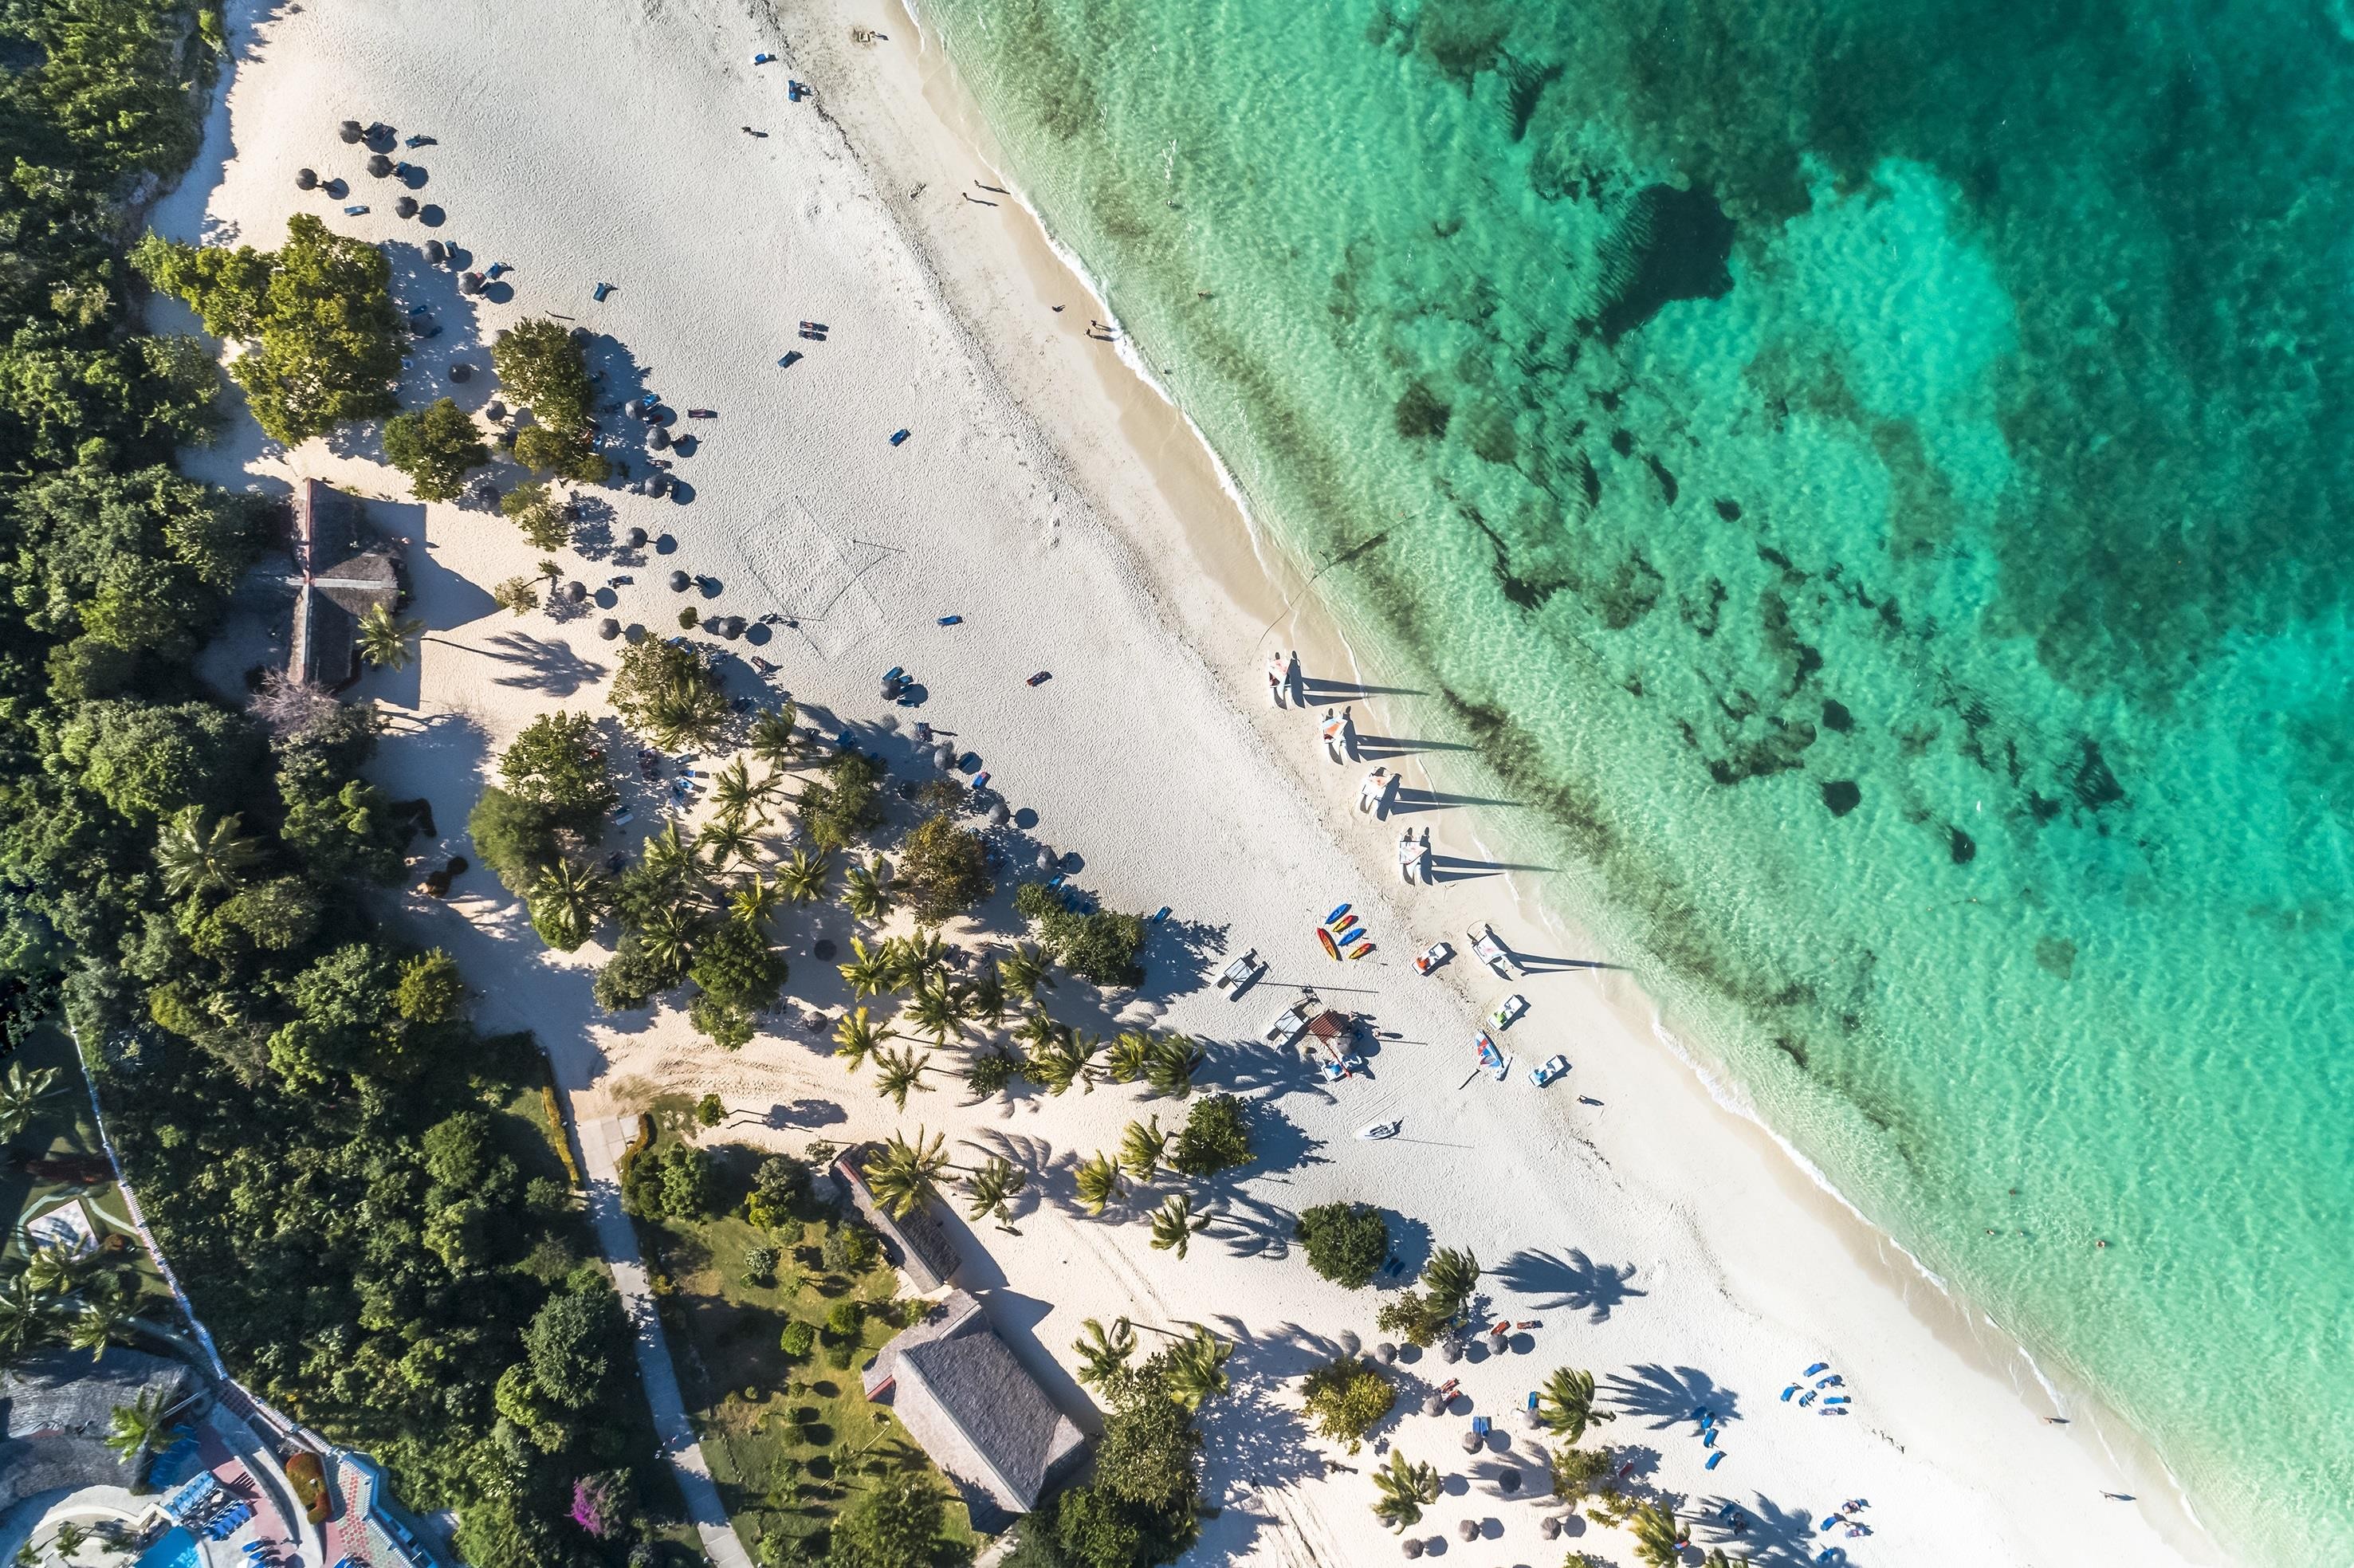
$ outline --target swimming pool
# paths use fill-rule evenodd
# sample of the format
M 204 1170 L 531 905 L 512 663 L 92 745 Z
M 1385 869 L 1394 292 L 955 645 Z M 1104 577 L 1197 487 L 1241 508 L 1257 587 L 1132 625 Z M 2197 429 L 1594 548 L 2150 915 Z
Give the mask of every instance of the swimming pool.
M 204 1568 L 204 1557 L 196 1536 L 185 1527 L 175 1527 L 161 1537 L 138 1558 L 133 1568 Z

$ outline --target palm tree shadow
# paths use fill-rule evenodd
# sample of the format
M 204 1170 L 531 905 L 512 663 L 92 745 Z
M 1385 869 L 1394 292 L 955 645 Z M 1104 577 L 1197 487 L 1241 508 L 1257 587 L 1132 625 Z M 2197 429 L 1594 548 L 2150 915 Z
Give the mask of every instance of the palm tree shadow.
M 1495 1270 L 1500 1282 L 1513 1294 L 1537 1298 L 1535 1304 L 1540 1309 L 1565 1308 L 1586 1313 L 1593 1323 L 1604 1322 L 1628 1298 L 1648 1295 L 1628 1284 L 1637 1273 L 1636 1265 L 1612 1266 L 1594 1262 L 1581 1249 L 1573 1249 L 1564 1257 L 1527 1249 L 1511 1255 Z
M 1655 1362 L 1637 1365 L 1628 1372 L 1613 1374 L 1602 1393 L 1621 1414 L 1643 1420 L 1655 1431 L 1696 1420 L 1695 1411 L 1711 1412 L 1721 1424 L 1739 1419 L 1737 1393 L 1717 1386 L 1707 1373 L 1688 1367 L 1666 1368 Z
M 1745 1553 L 1747 1561 L 1763 1568 L 1784 1564 L 1797 1568 L 1812 1561 L 1815 1535 L 1814 1514 L 1784 1507 L 1758 1493 L 1752 1504 L 1741 1504 L 1728 1498 L 1712 1497 L 1698 1499 L 1692 1511 L 1699 1516 L 1712 1545 L 1722 1545 Z M 1736 1530 L 1726 1514 L 1732 1510 L 1745 1521 L 1746 1530 Z
M 565 643 L 545 641 L 524 631 L 511 631 L 491 635 L 488 647 L 476 647 L 438 637 L 429 641 L 525 668 L 519 673 L 497 678 L 494 683 L 504 686 L 543 690 L 562 698 L 602 679 L 607 667 L 579 655 Z

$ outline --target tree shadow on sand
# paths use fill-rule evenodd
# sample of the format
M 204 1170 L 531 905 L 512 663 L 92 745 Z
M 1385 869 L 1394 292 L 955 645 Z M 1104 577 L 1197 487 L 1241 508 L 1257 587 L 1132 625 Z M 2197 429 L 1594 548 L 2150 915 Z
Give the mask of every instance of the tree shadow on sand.
M 1740 1419 L 1737 1393 L 1717 1386 L 1707 1373 L 1689 1367 L 1666 1368 L 1657 1363 L 1645 1363 L 1612 1376 L 1601 1393 L 1621 1414 L 1643 1420 L 1655 1431 L 1690 1422 L 1697 1425 L 1696 1410 L 1712 1414 L 1720 1425 Z
M 1742 1554 L 1757 1568 L 1797 1568 L 1814 1560 L 1815 1515 L 1808 1510 L 1786 1507 L 1758 1493 L 1750 1503 L 1742 1503 L 1728 1498 L 1713 1496 L 1697 1499 L 1689 1511 L 1700 1520 L 1700 1531 L 1710 1545 L 1725 1547 L 1730 1554 Z M 1736 1518 L 1747 1528 L 1735 1528 Z
M 1602 1323 L 1628 1298 L 1648 1295 L 1628 1286 L 1638 1270 L 1634 1265 L 1614 1266 L 1596 1263 L 1581 1250 L 1574 1248 L 1564 1256 L 1527 1249 L 1510 1255 L 1494 1270 L 1499 1282 L 1511 1294 L 1533 1298 L 1539 1309 L 1564 1308 L 1585 1313 L 1591 1322 Z

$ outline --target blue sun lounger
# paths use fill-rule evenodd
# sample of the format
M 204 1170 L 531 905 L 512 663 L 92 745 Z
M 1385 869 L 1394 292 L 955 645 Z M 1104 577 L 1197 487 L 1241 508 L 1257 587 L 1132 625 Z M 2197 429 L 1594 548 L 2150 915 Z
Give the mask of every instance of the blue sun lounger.
M 1720 1450 L 1712 1453 L 1704 1465 L 1704 1469 L 1712 1471 L 1718 1465 L 1724 1456 L 1723 1452 Z

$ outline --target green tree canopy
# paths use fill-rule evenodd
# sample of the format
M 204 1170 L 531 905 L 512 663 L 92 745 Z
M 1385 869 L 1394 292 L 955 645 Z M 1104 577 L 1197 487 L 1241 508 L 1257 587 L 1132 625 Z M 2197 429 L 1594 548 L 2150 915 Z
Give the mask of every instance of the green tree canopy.
M 898 885 L 919 921 L 931 925 L 964 913 L 988 899 L 994 888 L 987 865 L 987 849 L 978 834 L 960 828 L 946 815 L 935 815 L 919 823 L 904 842 L 898 872 Z
M 599 1280 L 591 1287 L 567 1289 L 551 1297 L 535 1315 L 522 1336 L 534 1379 L 549 1397 L 573 1411 L 589 1408 L 599 1403 L 608 1380 L 616 1374 L 616 1358 L 625 1353 L 626 1331 L 618 1297 Z
M 1387 1226 L 1379 1211 L 1363 1203 L 1337 1202 L 1312 1207 L 1298 1215 L 1294 1234 L 1303 1245 L 1310 1266 L 1322 1277 L 1352 1290 L 1368 1285 L 1388 1254 Z
M 467 470 L 487 464 L 492 457 L 472 418 L 450 397 L 442 397 L 423 409 L 398 414 L 387 421 L 383 431 L 383 449 L 388 463 L 409 478 L 413 493 L 420 500 L 433 502 L 451 500 L 460 494 Z
M 497 334 L 490 351 L 495 373 L 510 399 L 529 408 L 539 425 L 560 434 L 577 434 L 586 429 L 593 393 L 580 344 L 568 328 L 546 318 L 532 318 Z
M 299 213 L 289 219 L 287 243 L 277 252 L 187 245 L 150 235 L 133 251 L 133 261 L 154 286 L 188 302 L 214 334 L 247 344 L 228 371 L 248 394 L 251 411 L 267 434 L 291 447 L 349 420 L 390 411 L 397 406 L 392 389 L 400 371 L 402 326 L 389 292 L 389 263 L 377 247 L 332 234 L 316 217 Z

